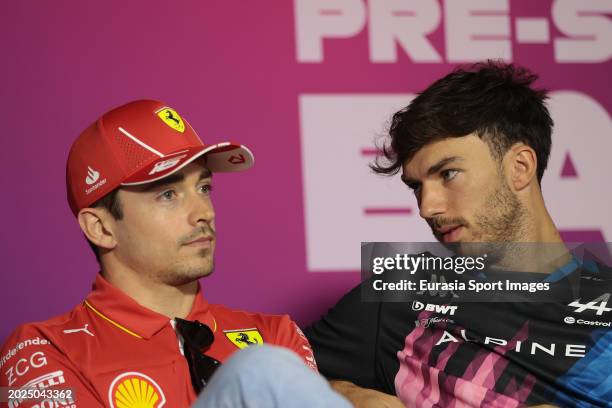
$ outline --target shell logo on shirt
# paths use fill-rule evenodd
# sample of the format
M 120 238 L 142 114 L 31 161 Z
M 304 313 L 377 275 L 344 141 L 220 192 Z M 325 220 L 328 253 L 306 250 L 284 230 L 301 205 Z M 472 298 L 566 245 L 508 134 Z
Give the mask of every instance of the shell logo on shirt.
M 111 408 L 160 408 L 164 406 L 166 402 L 165 396 L 160 386 L 151 378 L 141 373 L 135 372 L 126 372 L 116 377 L 111 384 L 109 388 L 109 402 Z
M 263 339 L 257 328 L 247 328 L 249 329 L 227 330 L 223 330 L 228 339 L 235 345 L 241 349 L 255 345 L 260 345 L 264 343 Z

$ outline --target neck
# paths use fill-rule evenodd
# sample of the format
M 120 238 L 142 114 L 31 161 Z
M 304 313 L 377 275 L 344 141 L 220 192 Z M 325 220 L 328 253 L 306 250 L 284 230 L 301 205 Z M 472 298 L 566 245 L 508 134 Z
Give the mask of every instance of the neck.
M 533 188 L 527 199 L 527 203 L 523 206 L 527 209 L 525 216 L 526 227 L 525 235 L 521 241 L 526 242 L 550 243 L 563 244 L 562 238 L 545 206 L 541 190 L 539 188 Z
M 541 192 L 539 188 L 532 188 L 531 194 L 528 194 L 526 199 L 521 200 L 523 205 L 524 212 L 523 217 L 523 227 L 515 242 L 507 244 L 500 265 L 514 271 L 521 271 L 550 273 L 562 266 L 570 260 L 571 256 L 563 241 L 559 232 L 545 206 Z
M 119 267 L 116 265 L 108 265 L 103 259 L 101 275 L 111 284 L 124 292 L 142 306 L 166 316 L 171 319 L 175 317 L 184 318 L 190 313 L 196 296 L 198 291 L 198 285 L 196 280 L 183 285 L 174 286 L 155 281 L 137 272 L 124 267 Z

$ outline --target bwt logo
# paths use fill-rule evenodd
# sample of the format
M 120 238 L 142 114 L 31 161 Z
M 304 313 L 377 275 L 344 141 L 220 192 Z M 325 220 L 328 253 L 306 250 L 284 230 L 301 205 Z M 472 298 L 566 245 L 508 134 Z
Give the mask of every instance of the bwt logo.
M 304 63 L 324 63 L 324 39 L 346 39 L 354 37 L 367 28 L 370 61 L 374 63 L 392 63 L 398 60 L 398 47 L 415 63 L 443 63 L 444 58 L 427 37 L 444 24 L 446 62 L 454 63 L 471 62 L 489 58 L 501 58 L 511 62 L 513 43 L 524 44 L 552 44 L 555 61 L 565 63 L 599 63 L 607 61 L 612 55 L 612 24 L 606 15 L 612 13 L 612 0 L 553 0 L 551 11 L 552 24 L 562 35 L 551 38 L 552 27 L 548 17 L 511 17 L 509 0 L 478 0 L 474 1 L 454 0 L 368 0 L 367 4 L 362 0 L 294 0 L 295 14 L 297 61 Z
M 454 315 L 458 307 L 459 306 L 454 306 L 434 304 L 425 304 L 421 302 L 415 300 L 412 304 L 412 310 L 417 311 L 421 311 L 423 310 L 432 312 L 437 313 L 452 315 Z

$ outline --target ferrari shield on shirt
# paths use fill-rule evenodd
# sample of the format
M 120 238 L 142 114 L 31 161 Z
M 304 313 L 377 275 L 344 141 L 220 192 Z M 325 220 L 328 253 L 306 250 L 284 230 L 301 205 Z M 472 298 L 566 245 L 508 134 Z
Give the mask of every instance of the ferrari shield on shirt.
M 16 398 L 0 403 L 1 407 L 110 407 L 114 408 L 147 407 L 188 407 L 197 398 L 191 383 L 188 364 L 182 353 L 180 340 L 169 318 L 141 306 L 132 299 L 98 275 L 88 298 L 67 314 L 42 322 L 22 325 L 8 338 L 0 354 L 0 387 L 10 392 Z M 199 293 L 187 320 L 197 320 L 209 326 L 214 331 L 214 343 L 203 353 L 222 362 L 239 349 L 265 343 L 286 347 L 299 355 L 307 366 L 316 371 L 317 367 L 308 342 L 296 324 L 286 315 L 270 315 L 233 310 L 220 305 L 209 304 Z M 27 395 L 19 390 L 46 390 Z

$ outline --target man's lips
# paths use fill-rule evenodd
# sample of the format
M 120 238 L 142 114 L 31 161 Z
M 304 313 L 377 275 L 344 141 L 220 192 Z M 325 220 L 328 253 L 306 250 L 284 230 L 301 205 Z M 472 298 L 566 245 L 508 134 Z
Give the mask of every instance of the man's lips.
M 463 229 L 463 225 L 457 225 L 453 226 L 449 226 L 437 229 L 437 233 L 440 238 L 441 242 L 447 243 L 457 241 Z
M 445 234 L 448 232 L 461 226 L 462 225 L 454 225 L 452 226 L 447 226 L 436 229 L 437 232 L 441 235 Z
M 201 237 L 188 242 L 183 245 L 192 246 L 210 246 L 213 240 L 213 238 L 209 236 L 204 236 L 206 237 Z

